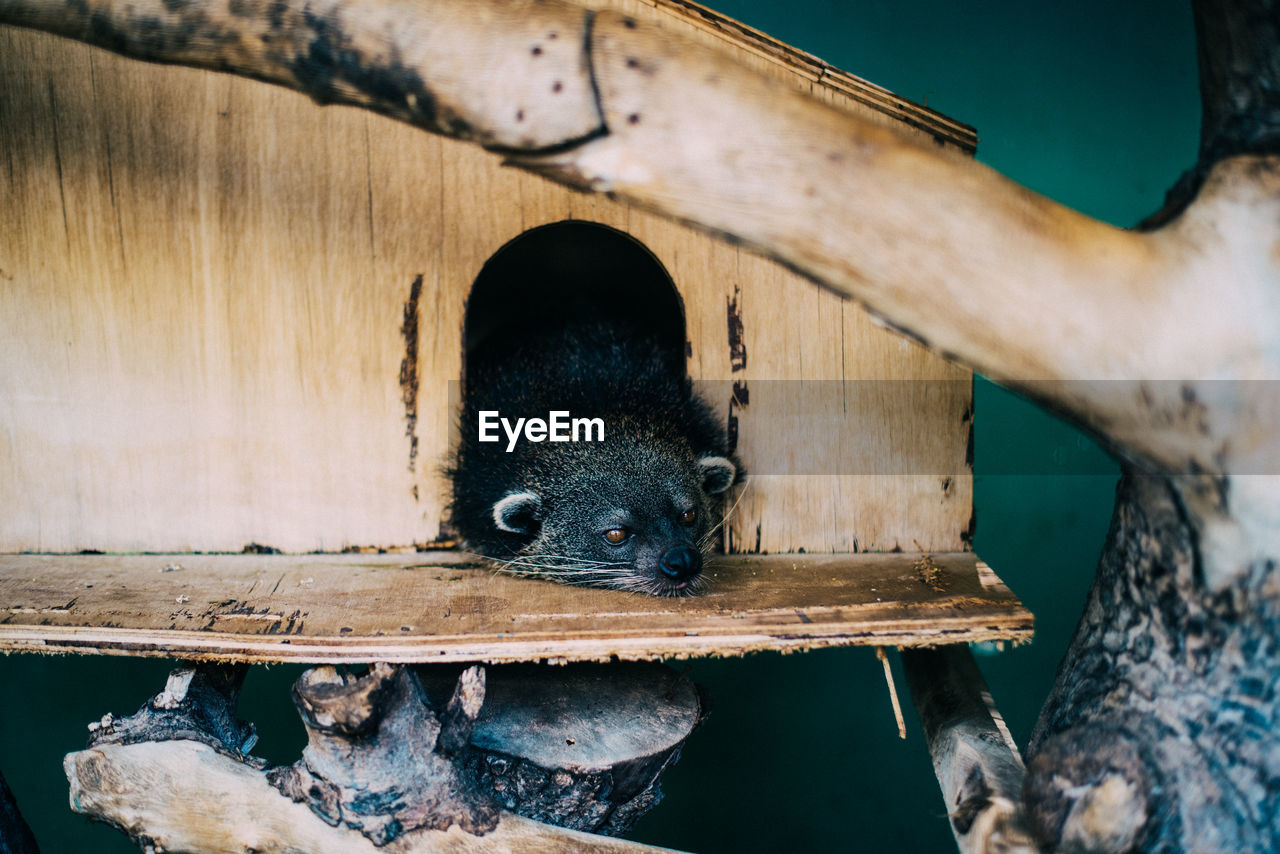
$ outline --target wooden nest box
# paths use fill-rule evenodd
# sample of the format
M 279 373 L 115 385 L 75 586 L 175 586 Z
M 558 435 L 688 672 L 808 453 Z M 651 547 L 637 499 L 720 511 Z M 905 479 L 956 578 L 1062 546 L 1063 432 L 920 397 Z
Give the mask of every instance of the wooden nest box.
M 916 645 L 1029 637 L 1031 617 L 972 553 L 971 374 L 875 323 L 866 313 L 765 258 L 647 212 L 504 167 L 499 156 L 353 108 L 319 106 L 293 91 L 217 73 L 145 64 L 36 32 L 0 27 L 0 187 L 0 507 L 0 647 L 258 660 L 481 660 L 642 658 L 858 643 Z M 468 344 L 577 305 L 590 299 L 679 331 L 690 377 L 726 419 L 750 478 L 739 493 L 708 594 L 678 602 L 495 576 L 466 554 L 444 550 L 448 484 L 441 471 L 452 446 Z M 687 2 L 600 2 L 720 44 L 766 74 L 836 106 L 969 153 L 977 142 L 972 130 Z

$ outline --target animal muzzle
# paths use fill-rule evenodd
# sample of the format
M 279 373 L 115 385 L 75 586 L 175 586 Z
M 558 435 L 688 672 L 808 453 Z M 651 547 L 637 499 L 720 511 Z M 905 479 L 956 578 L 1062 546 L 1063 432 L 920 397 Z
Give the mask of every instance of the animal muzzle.
M 696 576 L 701 570 L 701 556 L 698 551 L 687 545 L 680 545 L 672 548 L 663 554 L 659 562 L 659 568 L 662 574 L 673 581 L 686 581 Z

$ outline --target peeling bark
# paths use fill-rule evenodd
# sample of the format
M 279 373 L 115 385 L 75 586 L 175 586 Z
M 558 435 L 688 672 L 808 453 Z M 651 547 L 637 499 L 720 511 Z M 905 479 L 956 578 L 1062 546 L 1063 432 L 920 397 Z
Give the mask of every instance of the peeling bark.
M 1272 851 L 1280 847 L 1280 738 L 1277 734 L 1280 639 L 1280 581 L 1271 558 L 1250 566 L 1243 583 L 1221 592 L 1208 587 L 1199 562 L 1196 530 L 1188 523 L 1175 482 L 1128 471 L 1120 484 L 1115 517 L 1088 606 L 1031 741 L 1027 795 L 1038 836 L 1046 843 L 1077 850 L 1220 851 Z
M 467 740 L 464 736 L 484 700 L 484 672 L 474 667 L 462 675 L 444 727 L 431 709 L 416 677 L 407 669 L 377 663 L 365 676 L 355 677 L 327 666 L 309 669 L 294 686 L 294 696 L 310 738 L 301 759 L 292 766 L 274 769 L 267 775 L 273 786 L 292 800 L 305 803 L 327 823 L 354 828 L 380 847 L 419 827 L 444 831 L 455 824 L 467 833 L 481 836 L 497 827 L 499 808 L 462 770 L 455 757 L 466 750 Z

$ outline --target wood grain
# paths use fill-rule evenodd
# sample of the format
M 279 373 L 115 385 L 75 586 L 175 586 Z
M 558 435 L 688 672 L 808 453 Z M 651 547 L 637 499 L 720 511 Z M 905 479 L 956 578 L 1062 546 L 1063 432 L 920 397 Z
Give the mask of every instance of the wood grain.
M 0 650 L 183 657 L 200 660 L 336 662 L 373 660 L 400 662 L 650 659 L 855 645 L 931 646 L 985 640 L 1028 641 L 1033 618 L 972 553 L 933 555 L 940 574 L 924 576 L 915 555 L 793 555 L 724 557 L 709 567 L 710 592 L 690 599 L 663 599 L 613 591 L 574 588 L 499 575 L 452 552 L 393 555 L 0 556 Z
M 0 192 L 11 202 L 0 208 L 0 441 L 0 552 L 236 552 L 253 545 L 297 553 L 422 545 L 441 540 L 448 485 L 440 473 L 457 431 L 450 388 L 463 375 L 461 329 L 470 287 L 486 261 L 510 241 L 538 225 L 575 218 L 623 229 L 647 247 L 671 275 L 684 303 L 692 379 L 713 383 L 717 412 L 736 420 L 741 458 L 756 475 L 728 521 L 730 549 L 742 552 L 964 550 L 972 507 L 970 467 L 965 456 L 971 401 L 967 372 L 874 325 L 865 312 L 768 259 L 610 199 L 585 195 L 502 165 L 498 156 L 373 113 L 314 104 L 299 92 L 207 71 L 149 65 L 39 33 L 0 26 Z M 907 133 L 965 151 L 972 132 L 713 13 L 684 3 L 602 0 L 592 8 L 617 9 L 725 50 L 782 85 L 821 95 L 842 111 L 905 127 Z M 836 417 L 782 432 L 767 408 L 766 382 L 831 382 L 825 393 L 843 407 Z M 846 395 L 839 382 L 940 380 L 949 391 L 929 401 Z M 885 459 L 885 436 L 925 443 L 940 461 L 924 474 L 907 464 L 887 475 L 872 468 Z M 742 363 L 731 354 L 729 300 L 735 300 Z M 841 463 L 820 475 L 796 465 L 835 454 Z

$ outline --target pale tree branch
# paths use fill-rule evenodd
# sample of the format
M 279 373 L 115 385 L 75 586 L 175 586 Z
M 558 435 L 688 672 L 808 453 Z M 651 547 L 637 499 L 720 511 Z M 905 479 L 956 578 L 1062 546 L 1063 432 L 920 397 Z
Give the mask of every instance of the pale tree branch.
M 318 99 L 363 105 L 430 130 L 506 150 L 512 163 L 583 189 L 603 192 L 743 243 L 856 300 L 930 346 L 1061 411 L 1103 436 L 1120 452 L 1158 472 L 1280 471 L 1274 449 L 1257 438 L 1270 432 L 1272 412 L 1243 400 L 1217 407 L 1206 424 L 1186 403 L 1212 398 L 1215 379 L 1280 379 L 1280 350 L 1272 333 L 1280 316 L 1273 244 L 1280 232 L 1280 159 L 1253 155 L 1224 162 L 1210 175 L 1195 206 L 1159 233 L 1139 234 L 1107 226 L 1024 189 L 985 167 L 872 124 L 765 79 L 721 53 L 611 11 L 594 13 L 564 0 L 305 3 L 226 0 L 226 5 L 157 0 L 0 0 L 0 19 L 77 37 L 140 58 L 218 68 L 300 89 Z
M 570 144 L 603 132 L 586 62 L 590 14 L 572 5 L 521 0 L 474 2 L 467 0 L 218 0 L 2 0 L 0 21 L 52 32 L 144 60 L 224 71 L 297 89 L 321 103 L 342 103 L 368 108 L 424 129 L 499 149 L 541 150 Z
M 93 747 L 68 755 L 63 763 L 70 782 L 72 807 L 114 825 L 155 850 L 204 854 L 244 854 L 255 851 L 306 851 L 315 854 L 415 854 L 419 852 L 526 852 L 542 854 L 589 851 L 604 854 L 624 854 L 667 850 L 546 825 L 508 813 L 501 813 L 495 828 L 481 837 L 469 834 L 455 824 L 446 830 L 419 828 L 380 848 L 354 828 L 326 823 L 305 804 L 291 802 L 272 787 L 265 774 L 195 741 L 165 741 Z

